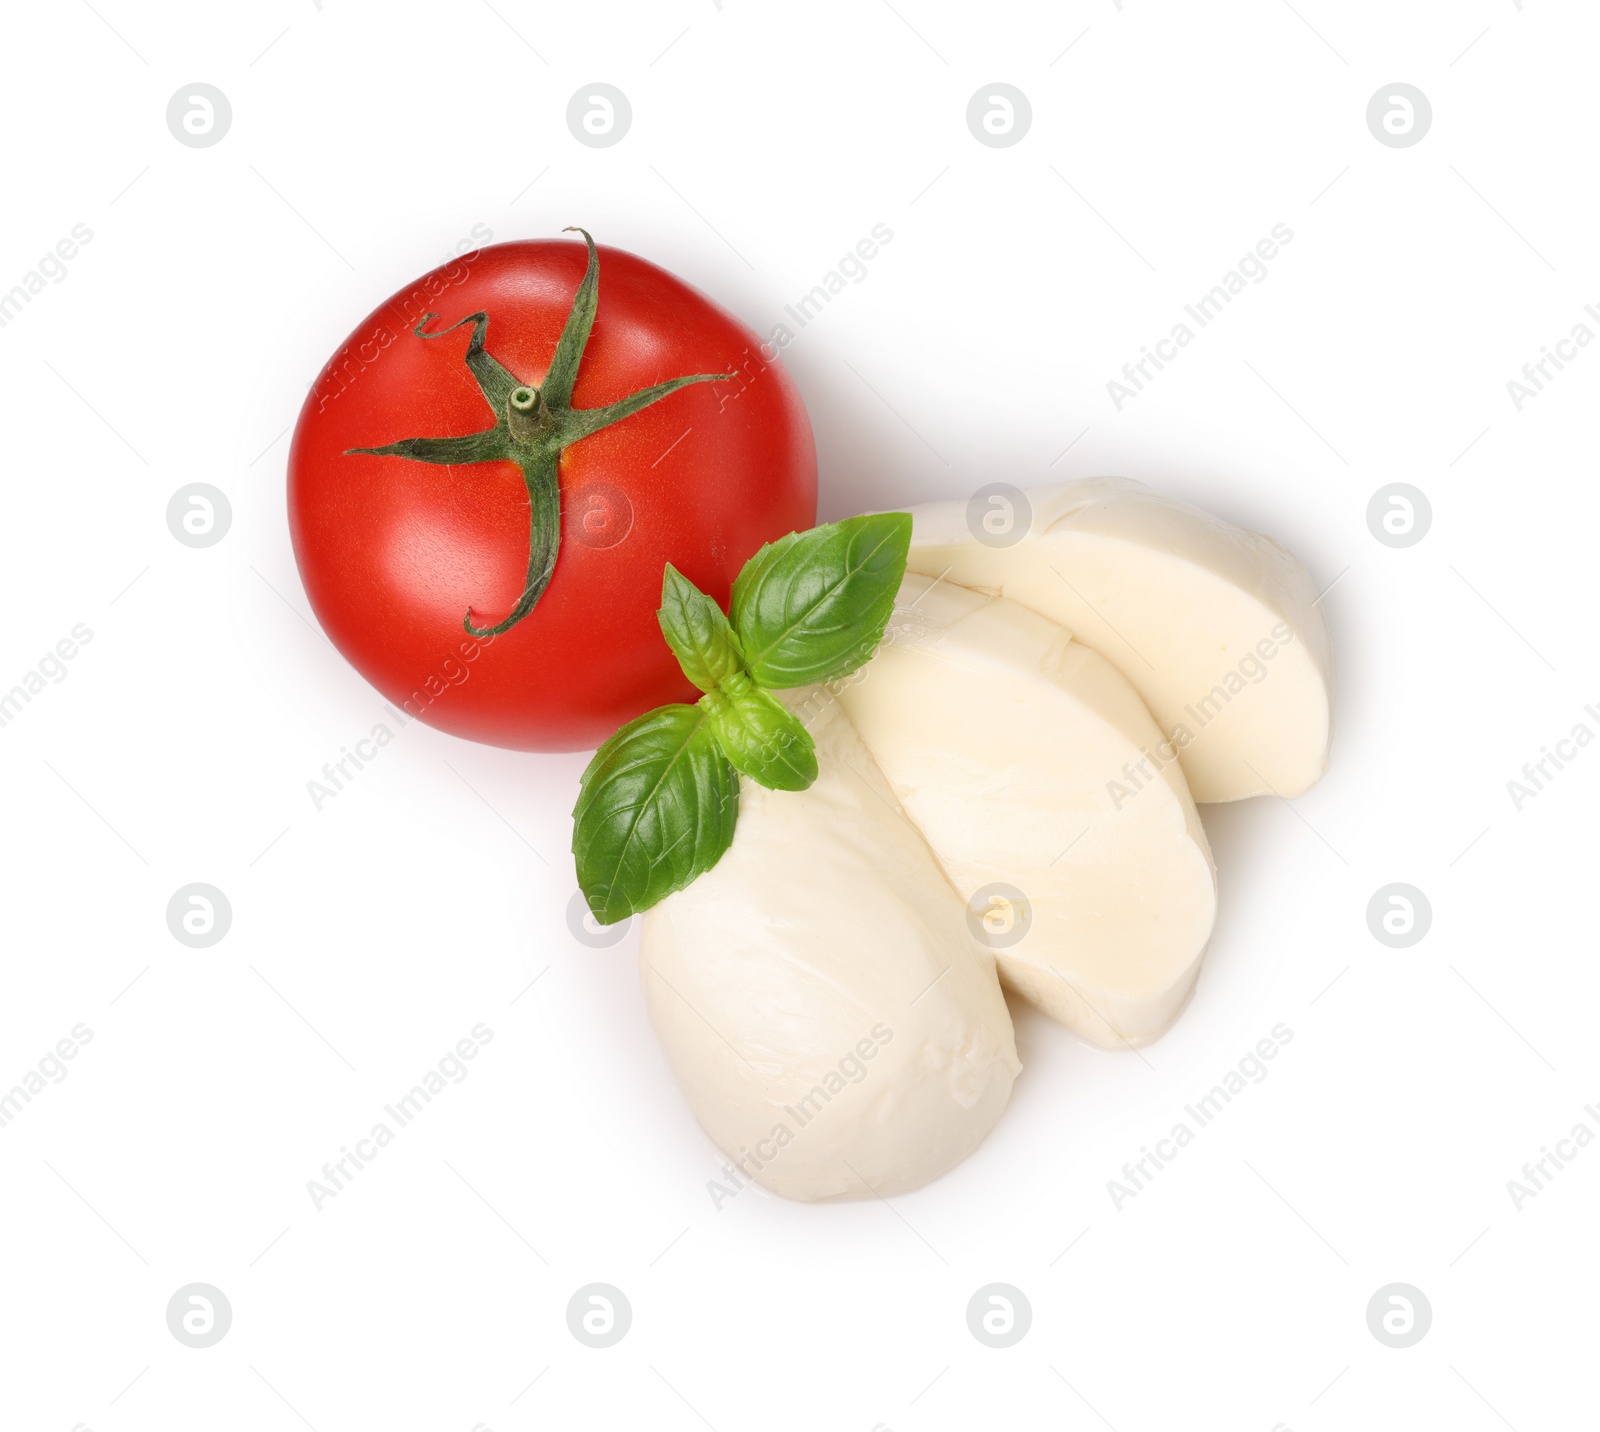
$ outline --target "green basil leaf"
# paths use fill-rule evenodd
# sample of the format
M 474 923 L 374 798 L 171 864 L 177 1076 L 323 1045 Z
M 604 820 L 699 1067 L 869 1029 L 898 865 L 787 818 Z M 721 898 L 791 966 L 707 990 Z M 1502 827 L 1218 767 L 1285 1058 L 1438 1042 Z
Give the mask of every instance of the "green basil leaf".
M 664 570 L 662 604 L 657 614 L 663 634 L 689 680 L 702 691 L 713 691 L 724 678 L 742 670 L 745 665 L 733 629 L 716 602 L 698 589 L 669 563 Z
M 884 634 L 905 569 L 912 524 L 909 513 L 890 513 L 862 516 L 789 535 L 760 549 L 743 568 L 732 589 L 732 623 L 752 676 L 760 686 L 778 689 L 831 680 L 847 675 L 868 661 Z
M 580 886 L 596 919 L 607 925 L 650 907 L 712 867 L 731 844 L 737 816 L 738 778 L 716 742 L 700 707 L 676 704 L 661 707 L 625 725 L 598 750 L 583 775 L 574 813 L 573 851 Z
M 795 791 L 807 789 L 817 778 L 818 768 L 814 742 L 803 724 L 779 700 L 745 680 L 742 689 L 719 692 L 702 702 L 711 729 L 724 753 L 737 770 L 769 789 Z

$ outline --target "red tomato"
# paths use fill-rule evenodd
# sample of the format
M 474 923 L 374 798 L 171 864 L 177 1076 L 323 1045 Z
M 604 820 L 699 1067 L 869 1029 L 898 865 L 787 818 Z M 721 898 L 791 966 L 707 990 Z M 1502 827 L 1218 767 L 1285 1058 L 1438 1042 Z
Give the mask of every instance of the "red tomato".
M 559 408 L 560 379 L 549 372 L 587 268 L 584 243 L 531 241 L 502 244 L 463 256 L 423 277 L 368 315 L 322 372 L 301 411 L 290 453 L 288 499 L 293 548 L 312 608 L 337 649 L 390 701 L 444 731 L 504 747 L 549 751 L 594 748 L 625 722 L 659 704 L 696 698 L 661 634 L 655 614 L 668 561 L 725 607 L 737 571 L 762 544 L 815 521 L 817 473 L 813 436 L 798 391 L 750 330 L 690 286 L 641 258 L 613 248 L 598 249 L 598 300 L 571 392 L 572 420 L 666 380 L 705 373 L 731 376 L 683 387 L 559 449 L 546 433 L 551 479 L 543 490 L 516 460 L 484 460 L 466 436 L 480 433 L 497 454 L 510 439 L 493 371 L 516 390 L 509 405 L 534 414 L 513 430 Z M 533 587 L 529 548 L 537 549 L 537 492 L 559 489 L 560 518 L 553 573 L 525 616 L 516 611 Z M 411 455 L 358 451 L 403 445 Z

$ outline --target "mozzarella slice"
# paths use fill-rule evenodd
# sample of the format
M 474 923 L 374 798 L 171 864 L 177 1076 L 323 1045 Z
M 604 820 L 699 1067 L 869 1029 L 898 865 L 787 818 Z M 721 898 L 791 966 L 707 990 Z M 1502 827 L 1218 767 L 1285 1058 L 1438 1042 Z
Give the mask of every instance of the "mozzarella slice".
M 1000 500 L 970 515 L 966 501 L 916 507 L 909 570 L 1011 598 L 1058 622 L 1112 663 L 1136 689 L 1175 750 L 1195 800 L 1216 803 L 1270 792 L 1289 797 L 1304 792 L 1327 768 L 1333 676 L 1330 641 L 1313 582 L 1297 558 L 1267 537 L 1240 529 L 1126 479 L 1097 478 L 1026 491 L 1030 518 Z M 1026 520 L 1025 536 L 1010 541 Z
M 1113 1048 L 1146 1043 L 1167 1029 L 1192 989 L 1215 917 L 1215 877 L 1209 847 L 1178 764 L 1159 757 L 1161 735 L 1133 688 L 1107 660 L 1048 619 L 1015 602 L 916 576 L 906 577 L 885 644 L 839 698 L 901 801 L 988 935 L 1006 985 L 1092 1043 Z
M 733 845 L 714 868 L 644 913 L 640 969 L 652 1021 L 697 1118 L 740 1173 L 787 1197 L 804 1200 L 905 1192 L 929 1181 L 971 1154 L 1000 1116 L 1019 1068 L 1011 1022 L 990 956 L 968 927 L 965 907 L 903 811 L 837 702 L 819 687 L 783 694 L 809 724 L 819 755 L 819 779 L 805 792 L 772 792 L 744 779 Z

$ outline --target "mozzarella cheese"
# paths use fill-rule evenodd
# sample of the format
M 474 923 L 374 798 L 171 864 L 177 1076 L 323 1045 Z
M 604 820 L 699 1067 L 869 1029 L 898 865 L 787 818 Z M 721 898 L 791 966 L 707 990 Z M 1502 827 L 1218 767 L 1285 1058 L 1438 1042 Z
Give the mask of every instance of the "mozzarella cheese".
M 819 779 L 804 792 L 774 792 L 744 779 L 733 845 L 715 867 L 643 914 L 640 971 L 652 1022 L 698 1120 L 741 1174 L 786 1197 L 804 1200 L 905 1192 L 929 1181 L 973 1152 L 999 1117 L 1020 1067 L 1009 1016 L 990 956 L 969 929 L 964 905 L 904 812 L 836 700 L 818 687 L 782 694 L 811 728 L 819 759 Z
M 1313 582 L 1297 558 L 1267 537 L 1240 529 L 1126 479 L 1096 478 L 1027 491 L 1031 514 L 1024 536 L 1007 546 L 1008 522 L 1022 523 L 999 502 L 991 512 L 969 513 L 966 502 L 942 502 L 915 508 L 909 571 L 1012 598 L 1059 623 L 1113 664 L 1139 693 L 1175 752 L 1197 802 L 1227 801 L 1267 793 L 1293 797 L 1307 789 L 1325 770 L 1330 737 L 1333 670 L 1330 641 Z
M 1135 691 L 1112 664 L 1055 623 L 1016 602 L 917 576 L 906 577 L 885 644 L 838 697 L 901 801 L 988 936 L 1005 983 L 1092 1043 L 1113 1048 L 1146 1043 L 1167 1029 L 1193 987 L 1215 915 L 1215 877 L 1209 847 L 1179 765 L 1158 755 L 1163 738 Z

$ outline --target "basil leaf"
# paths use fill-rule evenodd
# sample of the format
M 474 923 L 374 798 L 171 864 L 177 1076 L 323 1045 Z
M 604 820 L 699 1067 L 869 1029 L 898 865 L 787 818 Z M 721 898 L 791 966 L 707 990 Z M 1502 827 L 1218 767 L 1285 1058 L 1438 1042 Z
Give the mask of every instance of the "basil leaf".
M 716 602 L 698 589 L 669 563 L 664 570 L 662 604 L 657 614 L 663 634 L 689 680 L 702 691 L 713 691 L 721 680 L 743 669 L 744 663 L 733 629 Z
M 625 725 L 598 750 L 583 775 L 574 813 L 573 850 L 580 887 L 597 921 L 609 924 L 650 907 L 712 867 L 731 844 L 737 815 L 738 779 L 713 737 L 700 707 L 678 704 L 661 707 Z
M 831 680 L 849 674 L 867 661 L 883 636 L 905 568 L 912 526 L 909 513 L 890 513 L 862 516 L 789 535 L 760 549 L 747 563 L 733 586 L 732 619 L 749 671 L 759 685 L 778 689 Z
M 807 789 L 817 778 L 818 768 L 814 742 L 803 724 L 780 701 L 745 679 L 741 688 L 710 695 L 702 702 L 711 729 L 724 753 L 738 771 L 770 789 L 796 791 Z

